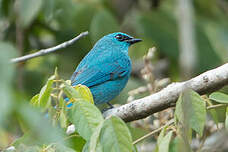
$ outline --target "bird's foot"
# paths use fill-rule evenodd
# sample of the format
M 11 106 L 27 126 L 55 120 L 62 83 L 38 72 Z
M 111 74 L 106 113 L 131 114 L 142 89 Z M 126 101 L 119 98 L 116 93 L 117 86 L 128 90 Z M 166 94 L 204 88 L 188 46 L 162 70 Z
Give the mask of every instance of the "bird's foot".
M 114 108 L 114 106 L 108 102 L 106 103 L 110 106 L 109 107 L 102 110 L 102 113 L 104 113 L 104 112 L 113 108 Z

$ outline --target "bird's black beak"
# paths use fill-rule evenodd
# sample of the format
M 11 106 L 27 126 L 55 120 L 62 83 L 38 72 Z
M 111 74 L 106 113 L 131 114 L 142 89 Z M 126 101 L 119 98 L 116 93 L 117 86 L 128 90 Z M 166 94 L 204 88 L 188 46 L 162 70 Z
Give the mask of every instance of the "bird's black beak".
M 141 39 L 133 38 L 126 40 L 127 43 L 131 43 L 129 44 L 131 45 L 138 42 L 143 41 Z

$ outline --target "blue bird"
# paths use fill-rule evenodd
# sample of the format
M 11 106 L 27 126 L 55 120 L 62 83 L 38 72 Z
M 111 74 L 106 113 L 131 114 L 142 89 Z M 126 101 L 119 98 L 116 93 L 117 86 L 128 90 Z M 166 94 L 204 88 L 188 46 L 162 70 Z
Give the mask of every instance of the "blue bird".
M 108 102 L 120 94 L 121 90 L 125 87 L 130 76 L 131 70 L 131 61 L 128 55 L 128 48 L 133 44 L 141 41 L 141 39 L 137 39 L 130 36 L 124 33 L 118 32 L 116 33 L 108 34 L 102 38 L 97 42 L 89 53 L 85 56 L 77 67 L 71 78 L 71 85 L 74 86 L 80 84 L 84 85 L 90 88 L 92 94 L 96 105 L 99 104 L 106 103 L 112 107 L 112 105 Z

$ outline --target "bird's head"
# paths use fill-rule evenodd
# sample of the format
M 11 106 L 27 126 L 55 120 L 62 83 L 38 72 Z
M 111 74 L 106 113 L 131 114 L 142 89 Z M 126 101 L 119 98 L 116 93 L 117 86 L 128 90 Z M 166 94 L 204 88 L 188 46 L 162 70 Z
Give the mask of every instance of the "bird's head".
M 124 33 L 118 32 L 114 33 L 112 33 L 105 36 L 98 41 L 99 44 L 104 45 L 111 47 L 127 48 L 133 44 L 138 42 L 142 41 L 141 39 L 133 38 L 133 37 L 128 35 Z

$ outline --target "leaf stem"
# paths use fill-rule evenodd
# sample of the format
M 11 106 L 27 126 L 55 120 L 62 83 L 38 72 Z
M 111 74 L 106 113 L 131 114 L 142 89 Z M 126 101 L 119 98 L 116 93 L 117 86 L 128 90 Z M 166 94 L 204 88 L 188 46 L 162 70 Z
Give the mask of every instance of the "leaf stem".
M 228 104 L 218 104 L 210 106 L 209 107 L 208 105 L 207 110 L 214 109 L 219 107 L 228 106 Z
M 80 135 L 76 134 L 72 134 L 74 135 L 71 135 L 63 139 L 65 141 L 73 137 L 80 137 Z
M 143 140 L 146 138 L 147 138 L 153 135 L 158 132 L 159 132 L 164 128 L 174 123 L 174 119 L 171 119 L 168 123 L 157 129 L 156 129 L 153 131 L 149 133 L 134 141 L 133 144 L 134 145 Z

